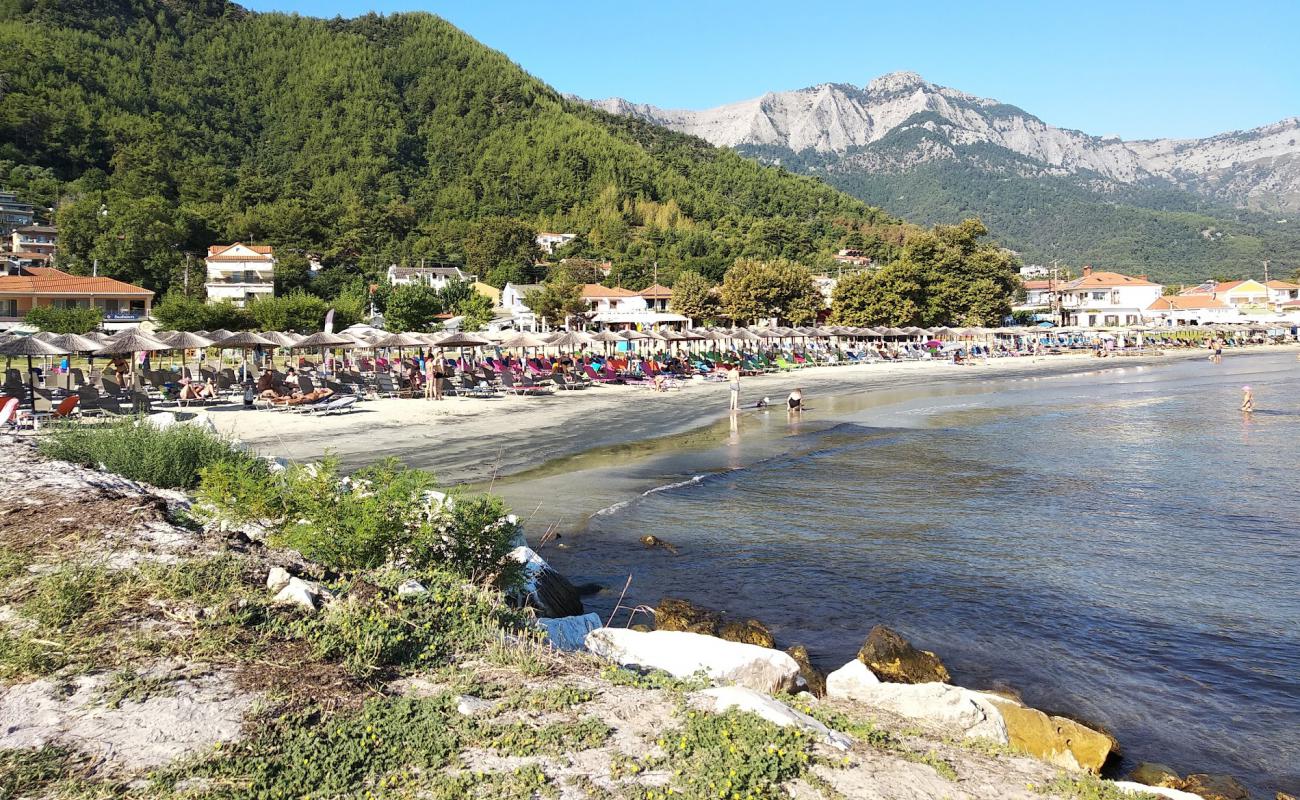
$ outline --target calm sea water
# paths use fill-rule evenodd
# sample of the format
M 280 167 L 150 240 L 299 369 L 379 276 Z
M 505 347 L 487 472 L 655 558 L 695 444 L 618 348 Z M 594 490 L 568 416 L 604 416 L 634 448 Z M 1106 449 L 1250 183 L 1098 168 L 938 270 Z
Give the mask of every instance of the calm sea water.
M 1300 443 L 1300 364 L 1292 354 L 1229 357 L 1221 366 L 1197 361 L 962 387 L 812 399 L 803 420 L 791 426 L 783 412 L 751 413 L 682 450 L 669 445 L 612 469 L 607 464 L 570 480 L 570 495 L 605 507 L 570 512 L 563 550 L 547 550 L 550 561 L 577 582 L 594 581 L 613 588 L 588 602 L 606 614 L 630 573 L 629 599 L 650 604 L 670 594 L 768 622 L 783 644 L 804 643 L 825 669 L 852 658 L 872 624 L 887 623 L 944 659 L 958 684 L 1013 687 L 1033 706 L 1073 714 L 1111 729 L 1125 746 L 1125 768 L 1140 760 L 1164 761 L 1179 770 L 1234 773 L 1258 791 L 1300 791 L 1300 501 L 1296 500 Z M 678 546 L 679 554 L 642 550 L 635 540 L 650 532 Z M 1259 411 L 1247 417 L 1236 411 L 1243 383 L 1255 386 Z M 505 494 L 532 503 L 526 479 Z M 645 482 L 678 486 L 641 494 Z

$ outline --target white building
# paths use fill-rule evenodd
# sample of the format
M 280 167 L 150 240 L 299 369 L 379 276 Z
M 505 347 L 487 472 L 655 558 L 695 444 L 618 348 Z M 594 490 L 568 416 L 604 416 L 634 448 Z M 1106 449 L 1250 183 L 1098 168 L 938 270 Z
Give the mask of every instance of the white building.
M 1233 321 L 1239 313 L 1232 307 L 1208 294 L 1180 295 L 1158 297 L 1148 308 L 1145 315 L 1148 320 L 1156 324 L 1175 327 L 1208 325 Z
M 537 246 L 543 251 L 549 255 L 554 254 L 555 250 L 562 247 L 577 238 L 577 234 L 568 233 L 539 232 L 535 239 Z
M 1142 323 L 1146 311 L 1163 294 L 1163 287 L 1146 279 L 1146 276 L 1133 277 L 1112 272 L 1093 271 L 1091 267 L 1084 267 L 1082 277 L 1059 285 L 1058 289 L 1064 325 L 1091 328 L 1133 325 Z
M 597 313 L 615 311 L 620 312 L 643 311 L 648 310 L 648 304 L 645 298 L 634 292 L 617 287 L 608 287 L 598 284 L 584 284 L 582 291 L 582 297 L 590 310 Z
M 439 291 L 452 281 L 473 281 L 474 277 L 453 266 L 423 267 L 404 267 L 393 264 L 387 269 L 387 277 L 389 284 L 395 286 L 417 284 L 421 283 Z
M 1027 281 L 1032 279 L 1045 278 L 1050 277 L 1051 271 L 1048 267 L 1041 265 L 1025 265 L 1020 267 L 1019 272 L 1021 278 Z
M 1280 307 L 1286 303 L 1300 299 L 1300 285 L 1285 281 L 1271 280 L 1266 283 L 1268 290 L 1268 302 L 1275 307 Z
M 272 247 L 261 245 L 249 245 L 238 242 L 228 245 L 211 245 L 206 258 L 206 279 L 205 286 L 209 304 L 229 300 L 240 306 L 259 297 L 270 297 L 274 295 L 274 270 L 275 260 Z

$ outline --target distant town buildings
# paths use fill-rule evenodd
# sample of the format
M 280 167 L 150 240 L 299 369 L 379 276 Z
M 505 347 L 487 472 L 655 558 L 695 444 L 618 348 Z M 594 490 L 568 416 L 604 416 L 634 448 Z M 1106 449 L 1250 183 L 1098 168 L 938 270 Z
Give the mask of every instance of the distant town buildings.
M 0 236 L 7 240 L 15 229 L 33 224 L 34 220 L 34 208 L 30 203 L 22 202 L 14 192 L 0 191 Z
M 544 252 L 549 255 L 553 255 L 555 251 L 577 238 L 577 234 L 567 233 L 539 232 L 535 239 L 537 246 Z
M 872 258 L 867 255 L 862 251 L 857 249 L 848 248 L 839 250 L 833 259 L 838 263 L 856 267 L 869 267 L 874 263 Z
M 274 295 L 274 272 L 275 260 L 272 247 L 263 245 L 251 245 L 237 242 L 229 245 L 213 245 L 209 247 L 206 259 L 206 279 L 205 286 L 208 303 L 230 301 L 239 306 L 261 297 L 270 297 Z
M 423 284 L 435 290 L 440 290 L 452 281 L 472 281 L 476 279 L 455 266 L 423 266 L 409 267 L 392 264 L 387 271 L 387 278 L 390 285 L 397 286 L 416 284 Z
M 24 267 L 8 266 L 0 276 L 0 330 L 15 327 L 34 307 L 76 308 L 96 308 L 102 313 L 106 330 L 134 326 L 149 316 L 154 292 L 107 277 L 75 276 L 51 267 Z

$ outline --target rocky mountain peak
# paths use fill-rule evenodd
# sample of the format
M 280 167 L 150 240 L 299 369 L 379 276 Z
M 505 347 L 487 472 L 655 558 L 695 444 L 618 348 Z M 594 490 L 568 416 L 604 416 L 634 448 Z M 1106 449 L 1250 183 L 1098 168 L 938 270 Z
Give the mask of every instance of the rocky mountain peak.
M 933 88 L 932 86 L 917 73 L 910 71 L 895 71 L 873 79 L 864 87 L 869 95 L 884 95 L 914 92 L 919 89 Z

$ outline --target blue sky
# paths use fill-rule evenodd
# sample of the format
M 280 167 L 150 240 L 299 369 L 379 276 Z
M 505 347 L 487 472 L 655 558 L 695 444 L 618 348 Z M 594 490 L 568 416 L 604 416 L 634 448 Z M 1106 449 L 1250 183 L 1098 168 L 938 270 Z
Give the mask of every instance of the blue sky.
M 1016 105 L 1055 125 L 1128 138 L 1204 135 L 1257 126 L 1300 113 L 1300 1 L 1160 2 L 1093 0 L 1087 3 L 1039 2 L 814 2 L 635 0 L 631 2 L 565 2 L 392 0 L 244 0 L 248 8 L 327 16 L 423 10 L 442 16 L 560 90 L 592 98 L 619 96 L 664 107 L 703 108 L 779 90 L 830 82 L 861 84 L 884 72 L 911 69 L 931 81 Z

